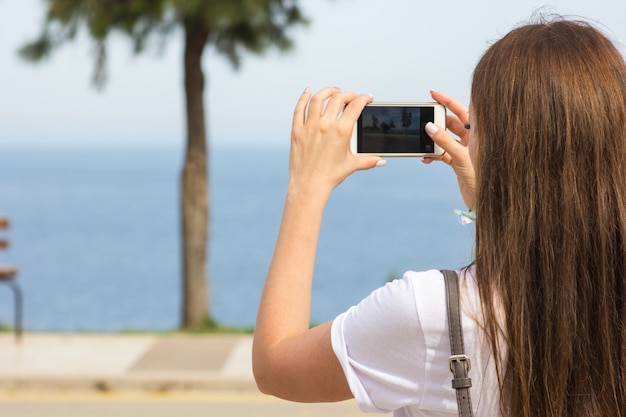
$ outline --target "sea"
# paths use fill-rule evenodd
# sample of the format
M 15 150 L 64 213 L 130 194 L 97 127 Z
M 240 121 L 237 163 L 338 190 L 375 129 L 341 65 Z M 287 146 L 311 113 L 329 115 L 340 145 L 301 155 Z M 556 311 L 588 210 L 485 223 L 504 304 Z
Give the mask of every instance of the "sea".
M 10 217 L 10 229 L 0 233 L 10 240 L 10 250 L 0 252 L 0 263 L 11 263 L 19 269 L 18 280 L 24 295 L 24 324 L 26 331 L 73 332 L 169 331 L 178 328 L 181 322 L 181 256 L 179 183 L 184 151 L 177 147 L 106 147 L 69 145 L 61 147 L 0 147 L 0 214 Z M 390 280 L 400 278 L 404 271 L 463 267 L 473 261 L 474 225 L 462 225 L 453 210 L 464 208 L 453 171 L 443 163 L 424 164 L 417 158 L 393 158 L 383 167 L 354 173 L 334 191 L 324 214 L 315 268 L 312 302 L 311 323 L 320 323 L 332 319 Z M 258 304 L 280 224 L 288 174 L 288 147 L 272 146 L 215 145 L 210 149 L 210 223 L 208 255 L 210 314 L 220 323 L 234 327 L 253 327 Z M 11 326 L 13 322 L 13 296 L 8 286 L 0 285 L 0 325 Z

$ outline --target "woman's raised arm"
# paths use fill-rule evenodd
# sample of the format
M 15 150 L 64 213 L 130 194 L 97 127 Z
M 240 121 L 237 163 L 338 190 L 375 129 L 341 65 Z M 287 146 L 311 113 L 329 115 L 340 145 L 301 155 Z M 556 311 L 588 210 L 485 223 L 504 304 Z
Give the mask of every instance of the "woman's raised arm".
M 349 145 L 352 129 L 364 106 L 372 100 L 372 96 L 343 92 L 335 88 L 326 88 L 312 96 L 308 88 L 299 99 L 295 109 L 292 128 L 288 187 L 283 216 L 274 253 L 267 276 L 260 304 L 254 336 L 253 353 L 253 372 L 260 391 L 286 399 L 305 402 L 337 401 L 352 397 L 341 367 L 332 350 L 330 335 L 331 322 L 309 329 L 311 292 L 316 251 L 323 211 L 332 190 L 354 171 L 372 168 L 380 164 L 380 157 L 351 154 Z

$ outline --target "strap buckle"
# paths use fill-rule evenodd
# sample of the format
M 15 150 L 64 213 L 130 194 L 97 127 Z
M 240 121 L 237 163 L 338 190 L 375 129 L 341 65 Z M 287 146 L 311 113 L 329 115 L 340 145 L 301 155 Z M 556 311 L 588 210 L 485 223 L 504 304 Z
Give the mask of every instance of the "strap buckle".
M 469 372 L 471 369 L 471 362 L 470 358 L 466 355 L 464 354 L 460 354 L 462 355 L 454 355 L 450 356 L 448 360 L 448 364 L 450 372 L 454 374 L 453 366 L 453 362 L 461 363 L 465 363 L 466 365 L 466 372 Z

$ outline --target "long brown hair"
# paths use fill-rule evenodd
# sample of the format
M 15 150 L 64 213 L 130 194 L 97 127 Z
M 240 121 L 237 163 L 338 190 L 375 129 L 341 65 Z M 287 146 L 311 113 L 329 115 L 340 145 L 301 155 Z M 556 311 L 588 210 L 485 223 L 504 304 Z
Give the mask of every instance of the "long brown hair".
M 626 416 L 626 68 L 623 57 L 608 38 L 588 23 L 554 19 L 518 27 L 489 48 L 474 71 L 471 97 L 477 141 L 476 272 L 486 319 L 485 327 L 494 352 L 504 358 L 498 369 L 504 416 L 549 416 L 553 417 Z

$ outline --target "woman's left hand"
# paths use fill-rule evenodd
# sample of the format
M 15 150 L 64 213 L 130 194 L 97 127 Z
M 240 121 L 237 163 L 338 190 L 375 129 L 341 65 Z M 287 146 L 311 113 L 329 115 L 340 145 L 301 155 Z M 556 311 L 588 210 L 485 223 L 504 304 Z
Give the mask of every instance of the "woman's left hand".
M 355 123 L 365 106 L 372 101 L 372 95 L 359 95 L 349 92 L 343 92 L 336 88 L 325 88 L 313 95 L 307 88 L 298 101 L 294 112 L 291 139 L 289 190 L 299 189 L 301 187 L 311 187 L 328 195 L 349 175 L 355 171 L 373 168 L 383 159 L 379 157 L 353 154 L 350 149 L 350 141 Z
M 448 109 L 453 114 L 448 114 L 447 119 L 447 125 L 449 130 L 460 138 L 460 142 L 455 139 L 441 126 L 437 126 L 433 123 L 426 124 L 426 131 L 436 144 L 445 150 L 445 154 L 437 158 L 428 157 L 423 159 L 425 163 L 430 163 L 436 160 L 440 160 L 452 167 L 456 174 L 460 192 L 465 203 L 470 210 L 475 209 L 476 189 L 476 179 L 475 172 L 469 152 L 470 131 L 465 127 L 469 122 L 469 115 L 468 108 L 464 105 L 451 97 L 439 92 L 432 90 L 431 94 L 433 98 Z

